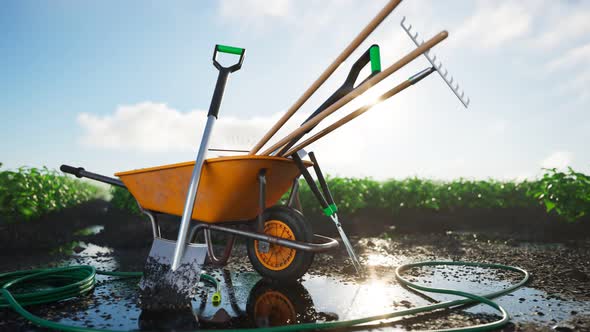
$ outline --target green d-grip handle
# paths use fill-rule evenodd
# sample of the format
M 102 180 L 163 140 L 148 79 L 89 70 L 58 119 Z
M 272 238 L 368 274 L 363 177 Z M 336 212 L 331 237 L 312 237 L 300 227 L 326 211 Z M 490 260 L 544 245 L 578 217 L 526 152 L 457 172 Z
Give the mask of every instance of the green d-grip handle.
M 233 72 L 240 69 L 242 65 L 245 53 L 245 49 L 231 46 L 216 44 L 214 49 L 213 58 L 213 62 L 216 68 L 220 70 L 229 70 L 229 72 Z M 227 67 L 223 67 L 217 60 L 217 54 L 218 52 L 236 55 L 239 55 L 239 59 L 237 63 L 231 66 Z
M 216 47 L 217 51 L 219 52 L 233 54 L 237 55 L 241 55 L 244 53 L 245 49 L 231 46 L 221 45 L 217 44 Z

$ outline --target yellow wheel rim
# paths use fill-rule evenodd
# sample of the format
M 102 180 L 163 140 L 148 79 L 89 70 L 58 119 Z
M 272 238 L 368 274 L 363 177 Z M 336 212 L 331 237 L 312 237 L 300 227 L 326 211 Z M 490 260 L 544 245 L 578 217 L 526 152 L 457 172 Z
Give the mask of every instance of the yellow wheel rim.
M 268 322 L 269 326 L 280 326 L 295 323 L 296 315 L 295 308 L 289 299 L 282 293 L 275 291 L 268 291 L 257 298 L 254 307 L 254 317 L 258 320 L 262 318 Z
M 274 271 L 280 271 L 286 269 L 293 261 L 296 254 L 296 250 L 289 248 L 273 244 L 270 243 L 268 252 L 263 252 L 259 251 L 259 243 L 255 239 L 254 244 L 256 256 L 263 266 Z M 295 240 L 295 237 L 290 227 L 286 224 L 278 220 L 270 220 L 265 223 L 264 230 L 265 234 L 290 240 Z

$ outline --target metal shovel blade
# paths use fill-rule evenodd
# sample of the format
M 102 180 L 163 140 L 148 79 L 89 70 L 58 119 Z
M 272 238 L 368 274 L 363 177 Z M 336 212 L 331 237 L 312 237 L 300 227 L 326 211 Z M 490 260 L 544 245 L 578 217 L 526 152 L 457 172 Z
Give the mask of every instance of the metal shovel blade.
M 140 305 L 142 309 L 149 310 L 164 310 L 185 308 L 191 306 L 191 299 L 193 299 L 196 293 L 196 287 L 200 279 L 201 269 L 204 263 L 207 253 L 207 248 L 205 244 L 187 244 L 178 268 L 175 271 L 171 269 L 176 242 L 160 238 L 155 238 L 145 265 L 143 276 L 139 284 L 140 288 Z

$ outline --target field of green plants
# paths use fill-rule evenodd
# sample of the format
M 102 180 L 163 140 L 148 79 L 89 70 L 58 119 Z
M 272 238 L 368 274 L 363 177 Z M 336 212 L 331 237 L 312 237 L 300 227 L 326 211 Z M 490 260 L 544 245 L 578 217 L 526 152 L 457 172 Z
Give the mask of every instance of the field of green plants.
M 369 208 L 387 209 L 394 215 L 404 209 L 453 210 L 459 208 L 497 208 L 532 207 L 540 204 L 545 206 L 547 212 L 554 211 L 568 221 L 572 222 L 590 214 L 590 177 L 570 168 L 565 172 L 547 168 L 541 180 L 519 182 L 488 180 L 471 180 L 461 179 L 450 181 L 436 181 L 427 179 L 411 178 L 400 180 L 393 179 L 381 182 L 366 178 L 332 178 L 328 177 L 327 181 L 339 208 L 350 213 Z M 301 183 L 300 198 L 303 208 L 320 214 L 320 209 L 310 189 L 305 183 Z
M 554 211 L 568 221 L 572 222 L 590 214 L 590 176 L 577 172 L 570 168 L 564 172 L 548 168 L 541 179 L 534 181 L 513 182 L 509 181 L 459 179 L 452 181 L 436 181 L 427 179 L 411 178 L 400 180 L 393 179 L 381 182 L 368 178 L 350 178 L 328 177 L 327 181 L 339 208 L 349 213 L 353 213 L 363 209 L 372 208 L 387 209 L 394 215 L 404 209 L 452 210 L 459 208 L 500 208 L 545 206 L 547 213 Z M 113 202 L 115 206 L 134 212 L 139 213 L 136 203 L 126 190 L 119 188 L 113 188 Z M 300 189 L 300 199 L 305 212 L 322 213 L 319 205 L 306 183 L 302 179 Z
M 450 181 L 438 181 L 418 178 L 394 179 L 380 182 L 369 178 L 350 178 L 328 177 L 328 182 L 340 210 L 353 213 L 363 209 L 375 208 L 388 210 L 394 215 L 404 209 L 453 210 L 459 208 L 503 208 L 544 206 L 548 213 L 556 213 L 568 221 L 573 222 L 590 214 L 590 176 L 575 171 L 570 168 L 566 172 L 547 168 L 543 177 L 537 180 L 518 182 L 490 180 L 473 180 L 461 179 Z M 0 219 L 9 221 L 34 219 L 46 213 L 84 202 L 99 195 L 99 189 L 90 184 L 48 169 L 20 168 L 16 171 L 0 171 Z M 114 206 L 138 214 L 139 210 L 133 198 L 125 189 L 113 187 L 111 191 L 112 197 L 111 201 Z M 302 180 L 300 195 L 302 206 L 307 211 L 321 213 L 319 206 L 307 185 Z
M 22 167 L 16 170 L 0 170 L 0 222 L 13 222 L 19 220 L 25 221 L 37 218 L 47 213 L 78 204 L 101 195 L 100 188 L 71 177 L 63 176 L 60 172 L 43 168 L 30 168 Z

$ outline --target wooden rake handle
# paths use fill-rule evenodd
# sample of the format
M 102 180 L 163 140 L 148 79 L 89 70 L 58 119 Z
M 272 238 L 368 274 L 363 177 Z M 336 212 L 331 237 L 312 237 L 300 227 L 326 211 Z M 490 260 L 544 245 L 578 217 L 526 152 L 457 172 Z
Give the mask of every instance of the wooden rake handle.
M 365 91 L 401 68 L 442 41 L 448 37 L 448 31 L 442 31 L 409 53 L 392 65 L 363 83 L 354 90 L 334 103 L 320 114 L 307 122 L 273 145 L 261 153 L 261 155 L 269 155 L 286 144 L 292 139 L 297 136 L 308 131 L 328 116 Z
M 249 154 L 256 154 L 268 141 L 291 117 L 328 78 L 354 51 L 397 6 L 402 0 L 390 0 L 384 7 L 369 23 L 351 42 L 329 66 L 303 94 L 287 111 L 260 140 L 250 151 Z

